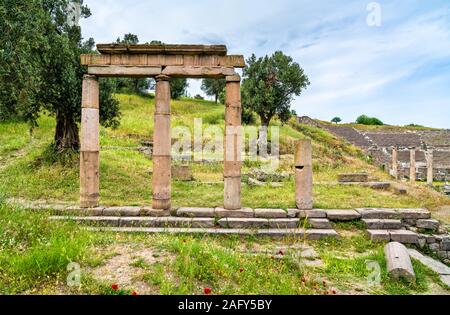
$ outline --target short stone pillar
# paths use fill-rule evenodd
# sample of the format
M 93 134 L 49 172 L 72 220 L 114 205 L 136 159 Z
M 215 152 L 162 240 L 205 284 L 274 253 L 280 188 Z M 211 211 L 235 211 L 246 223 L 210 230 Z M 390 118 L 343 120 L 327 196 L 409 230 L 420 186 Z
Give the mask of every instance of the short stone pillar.
M 171 150 L 170 95 L 170 86 L 169 77 L 164 75 L 156 76 L 155 109 L 154 117 L 153 148 L 153 174 L 152 178 L 153 200 L 152 205 L 153 209 L 164 210 L 170 209 L 171 205 Z
M 434 165 L 433 160 L 434 155 L 432 150 L 427 150 L 425 157 L 426 155 L 427 171 L 427 184 L 431 186 L 433 185 L 433 178 L 434 174 L 433 173 L 433 169 Z
M 410 181 L 411 183 L 415 183 L 416 181 L 416 151 L 415 149 L 411 149 L 410 152 Z
M 83 76 L 82 93 L 81 133 L 80 141 L 81 143 L 80 150 L 80 207 L 85 208 L 93 208 L 99 206 L 99 121 L 99 85 L 97 77 L 90 75 Z
M 242 144 L 241 109 L 240 75 L 226 76 L 226 92 L 225 125 L 224 154 L 224 208 L 227 210 L 237 210 L 241 209 L 241 168 L 242 164 L 241 153 Z
M 392 150 L 392 176 L 397 180 L 399 176 L 398 175 L 398 152 L 397 148 L 394 147 Z
M 313 207 L 313 191 L 312 186 L 313 182 L 312 159 L 312 147 L 311 140 L 300 140 L 296 141 L 295 152 L 295 178 L 296 200 L 296 204 L 298 209 L 305 210 L 311 210 Z

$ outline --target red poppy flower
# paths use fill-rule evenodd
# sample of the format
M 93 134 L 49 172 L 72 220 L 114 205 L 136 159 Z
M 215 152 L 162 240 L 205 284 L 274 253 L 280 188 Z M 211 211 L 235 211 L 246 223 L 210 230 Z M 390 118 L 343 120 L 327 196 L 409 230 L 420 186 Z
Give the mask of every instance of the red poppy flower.
M 239 271 L 241 272 L 239 273 L 243 273 L 244 271 L 244 269 L 242 267 Z
M 134 290 L 131 294 L 131 295 L 136 296 L 139 294 L 135 291 Z
M 211 294 L 212 290 L 211 288 L 204 288 L 204 294 L 208 295 Z
M 112 284 L 111 286 L 112 290 L 117 291 L 119 288 L 120 287 L 116 284 Z
M 335 295 L 337 294 L 336 290 L 332 290 L 332 294 Z

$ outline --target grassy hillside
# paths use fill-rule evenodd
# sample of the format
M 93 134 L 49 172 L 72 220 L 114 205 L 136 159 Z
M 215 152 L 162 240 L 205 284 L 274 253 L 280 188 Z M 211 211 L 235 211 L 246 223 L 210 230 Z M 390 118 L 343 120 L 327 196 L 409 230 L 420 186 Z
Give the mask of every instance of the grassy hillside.
M 314 189 L 315 206 L 319 208 L 385 207 L 428 207 L 432 209 L 444 204 L 449 204 L 449 199 L 439 195 L 424 187 L 410 187 L 414 194 L 405 196 L 400 196 L 390 192 L 382 192 L 360 187 L 344 187 L 336 185 L 337 175 L 344 172 L 368 171 L 374 179 L 389 180 L 387 175 L 365 161 L 361 151 L 345 143 L 323 130 L 291 122 L 284 125 L 275 120 L 272 124 L 280 126 L 280 150 L 283 155 L 280 167 L 283 171 L 293 172 L 293 154 L 294 140 L 302 138 L 309 138 L 313 139 L 314 178 L 315 182 Z M 46 148 L 52 140 L 54 124 L 54 119 L 44 114 L 39 120 L 39 127 L 30 134 L 27 125 L 22 123 L 0 123 L 0 175 L 2 179 L 0 189 L 5 196 L 30 200 L 45 200 L 53 202 L 77 203 L 79 190 L 78 177 L 78 161 L 75 159 L 70 167 L 49 163 L 46 154 Z M 119 129 L 101 129 L 101 203 L 105 205 L 148 205 L 151 201 L 151 179 L 152 161 L 137 150 L 142 140 L 152 140 L 154 102 L 154 98 L 131 95 L 117 94 L 117 98 L 120 102 L 123 115 Z M 195 181 L 189 183 L 173 181 L 173 203 L 177 206 L 218 206 L 222 203 L 223 190 L 222 177 L 223 167 L 221 162 L 207 164 L 193 163 Z M 172 102 L 172 126 L 185 126 L 192 130 L 195 118 L 202 118 L 204 129 L 212 125 L 224 127 L 224 106 L 212 102 L 187 99 Z M 292 180 L 274 188 L 244 186 L 242 191 L 243 205 L 250 207 L 278 207 L 283 208 L 294 207 L 294 184 Z M 246 173 L 258 163 L 245 161 L 243 172 Z
M 64 202 L 75 204 L 78 200 L 78 162 L 76 158 L 67 165 L 54 164 L 46 149 L 53 138 L 54 119 L 44 113 L 39 120 L 39 126 L 30 133 L 27 124 L 14 122 L 0 123 L 0 294 L 130 294 L 134 289 L 140 294 L 202 294 L 205 288 L 210 288 L 213 294 L 386 294 L 448 293 L 436 275 L 418 262 L 413 261 L 418 281 L 412 284 L 390 281 L 386 271 L 382 244 L 373 244 L 365 238 L 363 229 L 357 224 L 337 224 L 333 226 L 343 238 L 309 243 L 302 239 L 287 238 L 283 240 L 257 239 L 251 237 L 221 236 L 125 235 L 89 232 L 74 224 L 51 221 L 47 212 L 33 213 L 5 203 L 6 198 L 20 198 L 31 201 L 44 200 L 57 203 Z M 323 130 L 291 122 L 285 125 L 275 122 L 280 128 L 282 160 L 280 170 L 293 172 L 293 144 L 296 139 L 309 138 L 313 139 L 314 189 L 315 206 L 323 208 L 378 207 L 437 207 L 450 204 L 450 200 L 421 185 L 409 186 L 410 194 L 402 197 L 389 191 L 377 191 L 360 187 L 343 187 L 336 184 L 337 174 L 345 172 L 368 171 L 374 179 L 387 180 L 387 175 L 368 163 L 360 151 L 336 138 Z M 101 128 L 101 203 L 105 205 L 149 205 L 151 201 L 151 177 L 152 161 L 137 150 L 141 141 L 152 140 L 154 98 L 119 94 L 117 98 L 120 102 L 123 115 L 120 128 L 113 130 Z M 173 182 L 173 204 L 180 206 L 219 206 L 223 200 L 222 163 L 200 164 L 193 164 L 195 182 Z M 193 118 L 202 118 L 205 126 L 224 126 L 224 106 L 205 101 L 184 99 L 172 102 L 172 125 L 193 129 Z M 294 207 L 294 184 L 292 179 L 278 187 L 255 187 L 244 185 L 242 190 L 243 204 L 250 207 Z M 82 271 L 81 285 L 73 287 L 66 286 L 67 266 L 71 262 L 79 263 Z M 366 282 L 370 272 L 365 261 L 377 261 L 381 267 L 381 285 L 371 286 Z M 290 247 L 317 253 L 314 257 L 299 260 L 298 249 L 287 253 Z M 259 163 L 245 161 L 243 173 Z M 110 290 L 113 283 L 121 286 L 119 291 Z

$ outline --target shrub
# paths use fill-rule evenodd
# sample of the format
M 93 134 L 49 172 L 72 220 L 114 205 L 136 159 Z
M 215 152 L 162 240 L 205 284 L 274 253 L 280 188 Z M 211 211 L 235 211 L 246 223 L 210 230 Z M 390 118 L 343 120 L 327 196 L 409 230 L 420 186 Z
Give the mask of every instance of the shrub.
M 365 115 L 362 115 L 357 118 L 356 123 L 364 125 L 384 125 L 384 123 L 379 119 L 374 117 L 370 117 Z

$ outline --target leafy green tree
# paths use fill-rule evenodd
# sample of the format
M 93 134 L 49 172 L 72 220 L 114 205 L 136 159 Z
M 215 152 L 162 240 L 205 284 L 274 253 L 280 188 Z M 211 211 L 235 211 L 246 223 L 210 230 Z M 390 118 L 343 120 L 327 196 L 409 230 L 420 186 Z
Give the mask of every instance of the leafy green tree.
M 366 125 L 384 125 L 384 123 L 379 119 L 374 117 L 370 117 L 365 115 L 362 115 L 357 118 L 356 123 Z
M 149 89 L 151 85 L 150 79 L 144 78 L 117 78 L 115 80 L 117 89 L 126 92 L 131 93 L 140 94 Z M 139 43 L 139 39 L 137 35 L 130 33 L 124 35 L 122 40 L 120 37 L 116 40 L 116 43 L 123 44 L 134 45 Z
M 218 103 L 220 95 L 224 91 L 226 84 L 226 80 L 224 79 L 213 79 L 207 78 L 202 80 L 201 90 L 207 95 L 210 96 L 214 96 L 216 105 Z
M 187 91 L 187 89 L 189 86 L 187 79 L 183 78 L 174 78 L 170 80 L 170 86 L 171 98 L 174 99 L 178 99 L 182 96 L 186 95 Z
M 292 58 L 283 54 L 281 51 L 277 51 L 271 56 L 267 56 L 257 59 L 254 54 L 247 60 L 247 64 L 243 71 L 244 77 L 242 88 L 243 106 L 253 111 L 259 115 L 262 125 L 267 127 L 272 119 L 275 115 L 283 122 L 288 121 L 291 116 L 291 110 L 290 106 L 294 96 L 299 96 L 303 90 L 310 84 L 308 78 L 298 63 L 294 62 Z
M 331 121 L 332 123 L 336 123 L 337 124 L 341 122 L 343 120 L 339 117 L 334 117 Z
M 42 69 L 39 58 L 35 58 L 44 47 L 46 41 L 44 35 L 45 26 L 44 23 L 45 17 L 39 1 L 33 0 L 29 1 L 25 0 L 20 1 L 16 0 L 1 0 L 0 6 L 0 120 L 18 119 L 29 121 L 35 125 L 40 106 L 37 95 L 41 87 Z
M 67 149 L 74 150 L 79 150 L 78 122 L 81 115 L 81 100 L 82 78 L 86 70 L 80 63 L 80 53 L 92 53 L 94 42 L 92 38 L 83 43 L 80 27 L 71 21 L 72 12 L 71 2 L 79 3 L 81 10 L 81 17 L 88 18 L 91 13 L 81 0 L 74 1 L 62 0 L 5 0 L 0 5 L 0 14 L 8 18 L 5 23 L 7 32 L 0 32 L 0 41 L 7 45 L 2 47 L 2 60 L 14 61 L 19 60 L 25 67 L 16 69 L 2 65 L 0 77 L 0 89 L 3 93 L 4 88 L 11 90 L 13 96 L 9 101 L 2 92 L 0 105 L 3 118 L 3 112 L 7 112 L 6 116 L 14 115 L 19 119 L 27 121 L 33 126 L 37 125 L 36 121 L 43 109 L 55 116 L 56 124 L 53 148 L 56 152 L 61 153 Z M 101 123 L 107 126 L 116 126 L 120 115 L 117 101 L 113 99 L 111 95 L 112 87 L 109 80 L 101 81 L 100 107 Z

